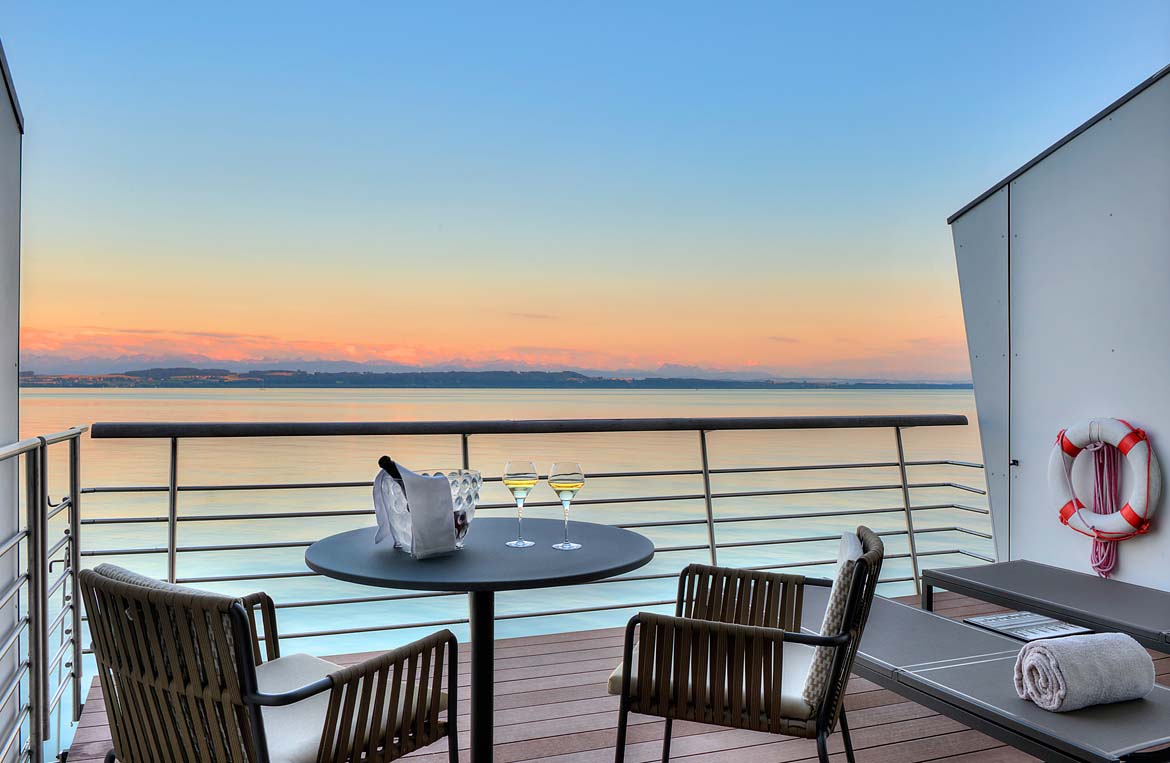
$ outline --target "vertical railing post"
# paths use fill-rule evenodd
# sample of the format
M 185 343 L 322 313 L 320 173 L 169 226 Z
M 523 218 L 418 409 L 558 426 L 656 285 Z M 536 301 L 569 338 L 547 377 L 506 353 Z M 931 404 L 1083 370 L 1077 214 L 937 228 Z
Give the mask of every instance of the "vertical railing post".
M 39 631 L 41 627 L 41 617 L 38 603 L 43 577 L 37 572 L 40 555 L 37 512 L 40 488 L 39 454 L 36 450 L 25 454 L 25 459 L 27 576 L 28 584 L 27 612 L 28 628 L 28 672 L 29 739 L 30 759 L 35 763 L 43 761 L 43 741 L 39 732 L 42 711 L 41 688 L 37 668 L 41 663 Z
M 48 449 L 47 442 L 42 436 L 39 449 L 40 491 L 40 499 L 37 513 L 39 521 L 38 525 L 40 556 L 38 570 L 41 577 L 41 583 L 39 599 L 41 627 L 40 631 L 41 645 L 41 656 L 40 675 L 42 698 L 42 740 L 48 740 L 51 734 L 51 721 L 49 709 L 50 696 L 49 669 L 48 663 L 50 655 L 49 645 L 48 589 L 50 574 L 48 554 L 49 542 L 48 538 L 49 482 Z
M 169 583 L 175 583 L 177 579 L 177 530 L 178 508 L 177 504 L 178 492 L 178 437 L 171 437 L 170 443 L 169 481 L 168 486 L 168 534 L 167 557 L 167 575 Z
M 896 441 L 901 490 L 902 494 L 909 551 L 916 593 L 921 593 L 921 583 L 916 544 L 916 540 L 912 510 L 903 440 L 901 427 L 894 427 Z
M 43 481 L 43 446 L 26 454 L 26 514 L 28 562 L 28 652 L 29 712 L 29 744 L 31 760 L 35 763 L 44 761 L 44 734 L 46 723 L 45 679 L 44 670 L 47 657 L 43 635 L 45 628 L 45 614 L 44 603 L 45 573 L 44 535 L 41 530 Z
M 712 565 L 718 565 L 717 552 L 710 473 L 708 449 L 706 431 L 699 430 L 700 445 L 706 517 L 706 523 L 711 561 Z
M 80 432 L 70 440 L 69 451 L 69 535 L 70 601 L 72 658 L 73 720 L 78 721 L 81 715 L 83 702 L 82 669 L 83 662 L 82 621 L 80 588 L 78 583 L 81 566 L 80 529 L 81 494 L 80 457 L 81 437 Z
M 466 470 L 470 468 L 469 441 L 469 434 L 465 433 L 461 433 L 461 440 L 462 468 Z

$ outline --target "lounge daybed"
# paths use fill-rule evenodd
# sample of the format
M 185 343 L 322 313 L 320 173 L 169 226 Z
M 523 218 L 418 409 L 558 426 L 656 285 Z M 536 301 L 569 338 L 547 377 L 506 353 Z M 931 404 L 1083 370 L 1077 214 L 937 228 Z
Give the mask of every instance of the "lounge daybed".
M 945 569 L 931 569 L 923 572 L 922 609 L 932 610 L 934 588 L 940 588 L 1011 608 L 1043 614 L 1095 630 L 1126 633 L 1148 648 L 1170 653 L 1170 593 L 1141 586 L 1024 560 L 1014 560 L 994 564 Z
M 1149 761 L 1170 761 L 1170 750 L 1151 750 L 1170 743 L 1170 689 L 1158 685 L 1145 699 L 1087 708 L 1069 713 L 1049 713 L 1016 696 L 1012 682 L 1013 666 L 1023 642 L 880 597 L 875 598 L 853 668 L 856 674 L 898 694 L 1046 761 L 1107 763 Z M 808 588 L 804 604 L 804 622 L 817 622 L 827 603 L 827 592 L 821 588 Z

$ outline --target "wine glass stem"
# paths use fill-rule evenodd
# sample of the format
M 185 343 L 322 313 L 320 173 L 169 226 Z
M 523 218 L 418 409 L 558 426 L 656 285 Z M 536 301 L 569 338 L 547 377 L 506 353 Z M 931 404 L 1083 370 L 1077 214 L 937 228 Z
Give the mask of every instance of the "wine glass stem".
M 570 500 L 563 500 L 562 502 L 564 513 L 564 541 L 567 546 L 569 543 L 569 533 L 568 524 L 569 520 Z
M 517 527 L 517 540 L 523 540 L 522 529 L 522 516 L 524 504 L 524 499 L 516 499 L 517 507 L 517 516 L 518 520 Z

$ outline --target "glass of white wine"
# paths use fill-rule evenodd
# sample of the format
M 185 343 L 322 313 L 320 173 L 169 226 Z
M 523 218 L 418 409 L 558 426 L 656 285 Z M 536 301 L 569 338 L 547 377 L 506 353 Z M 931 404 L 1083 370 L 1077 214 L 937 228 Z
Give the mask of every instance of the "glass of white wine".
M 584 484 L 585 478 L 579 464 L 571 462 L 558 462 L 553 464 L 548 477 L 548 483 L 557 494 L 562 503 L 565 523 L 564 541 L 553 546 L 557 549 L 566 551 L 580 549 L 582 544 L 569 541 L 569 514 L 571 501 Z
M 524 503 L 527 497 L 538 481 L 539 477 L 533 462 L 519 461 L 509 461 L 506 465 L 502 479 L 503 483 L 512 494 L 517 506 L 517 539 L 506 542 L 507 546 L 514 548 L 526 548 L 535 545 L 534 541 L 524 540 L 522 532 L 522 518 Z

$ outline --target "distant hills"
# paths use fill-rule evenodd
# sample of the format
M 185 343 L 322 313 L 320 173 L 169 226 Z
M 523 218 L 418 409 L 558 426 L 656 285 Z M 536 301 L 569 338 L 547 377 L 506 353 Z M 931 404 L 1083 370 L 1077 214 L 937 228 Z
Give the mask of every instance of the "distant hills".
M 588 375 L 573 371 L 523 371 L 489 370 L 375 372 L 371 371 L 350 371 L 256 370 L 240 371 L 218 368 L 173 367 L 145 369 L 103 374 L 64 374 L 42 375 L 30 371 L 21 373 L 21 387 L 110 388 L 491 388 L 516 389 L 532 388 L 555 389 L 969 389 L 971 383 L 944 383 L 912 381 L 755 379 L 731 379 L 657 376 L 631 377 Z

